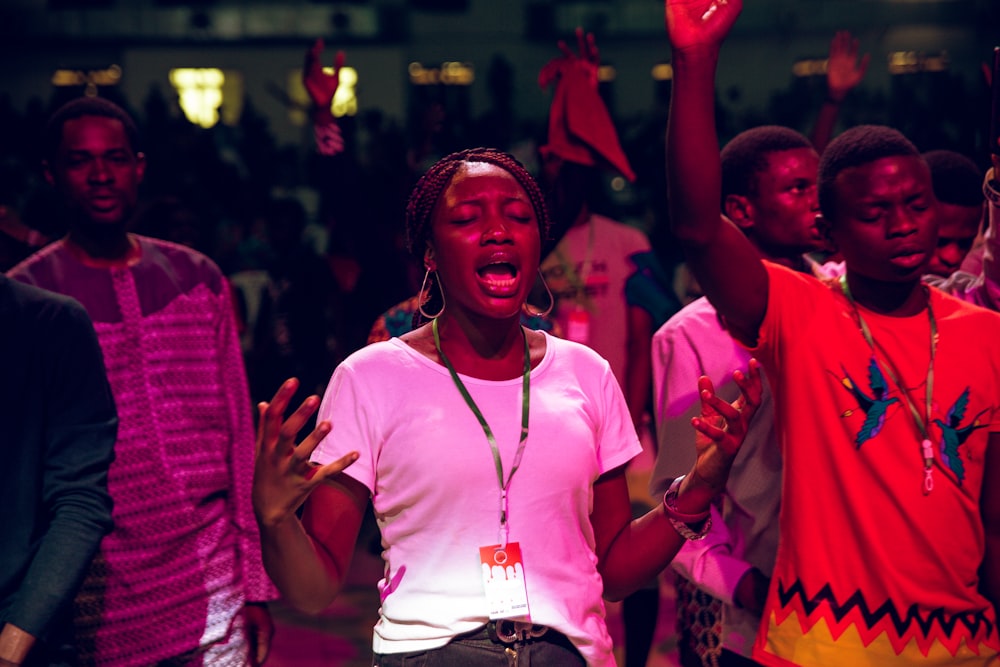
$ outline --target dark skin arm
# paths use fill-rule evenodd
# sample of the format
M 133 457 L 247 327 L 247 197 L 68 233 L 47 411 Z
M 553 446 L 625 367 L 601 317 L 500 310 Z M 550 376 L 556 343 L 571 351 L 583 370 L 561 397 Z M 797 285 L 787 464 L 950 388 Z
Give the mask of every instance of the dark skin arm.
M 827 93 L 819 112 L 811 138 L 812 142 L 818 153 L 822 153 L 832 137 L 840 106 L 850 91 L 858 85 L 863 78 L 870 61 L 870 53 L 859 57 L 859 42 L 847 31 L 838 31 L 831 42 L 827 65 L 826 79 L 827 83 Z
M 20 665 L 27 659 L 28 654 L 35 643 L 36 639 L 33 635 L 10 623 L 6 623 L 0 631 L 0 667 L 4 667 Z
M 368 489 L 358 482 L 339 473 L 358 458 L 354 452 L 322 467 L 309 463 L 309 456 L 330 430 L 329 422 L 321 422 L 299 445 L 294 444 L 296 436 L 319 405 L 319 397 L 311 396 L 286 420 L 284 414 L 298 386 L 297 380 L 287 380 L 269 403 L 261 403 L 253 491 L 253 504 L 261 535 L 263 560 L 266 571 L 289 605 L 306 613 L 318 613 L 327 608 L 339 592 L 347 575 L 368 497 Z M 305 503 L 302 521 L 295 513 Z
M 720 215 L 721 182 L 719 148 L 714 121 L 714 79 L 722 42 L 742 9 L 742 0 L 732 0 L 722 5 L 708 0 L 666 0 L 666 26 L 673 50 L 674 79 L 666 142 L 670 218 L 675 236 L 683 244 L 687 264 L 704 293 L 726 322 L 730 331 L 746 342 L 754 343 L 767 306 L 768 276 L 757 251 L 733 223 Z
M 668 520 L 662 502 L 638 519 L 632 520 L 625 473 L 624 465 L 601 476 L 594 485 L 594 499 L 591 520 L 595 536 L 595 551 L 598 558 L 598 568 L 604 583 L 604 596 L 611 601 L 623 599 L 653 578 L 668 564 L 684 542 Z M 734 378 L 741 388 L 742 395 L 733 406 L 715 396 L 711 382 L 704 376 L 699 381 L 702 403 L 702 415 L 693 420 L 692 424 L 699 434 L 696 440 L 698 455 L 694 466 L 682 483 L 676 502 L 677 511 L 687 514 L 695 514 L 707 510 L 712 500 L 725 486 L 729 470 L 760 400 L 761 386 L 757 362 L 752 360 L 749 374 L 735 373 Z M 724 419 L 727 425 L 726 430 L 716 427 Z

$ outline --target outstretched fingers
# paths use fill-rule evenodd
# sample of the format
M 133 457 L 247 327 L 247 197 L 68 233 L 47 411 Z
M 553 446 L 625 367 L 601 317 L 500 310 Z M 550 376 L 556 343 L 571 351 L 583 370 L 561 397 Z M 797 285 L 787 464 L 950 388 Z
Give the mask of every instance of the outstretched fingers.
M 296 445 L 296 438 L 319 407 L 320 399 L 316 396 L 308 396 L 286 419 L 285 414 L 299 386 L 298 380 L 288 379 L 278 390 L 270 402 L 259 403 L 258 455 L 255 463 L 252 499 L 257 520 L 265 525 L 277 525 L 291 517 L 319 483 L 335 476 L 357 460 L 358 454 L 353 452 L 324 465 L 312 462 L 311 457 L 318 446 L 332 431 L 329 422 L 321 421 Z
M 359 457 L 358 452 L 351 452 L 325 465 L 315 465 L 306 477 L 312 484 L 319 484 L 338 475 L 345 469 L 356 461 Z
M 583 28 L 578 26 L 575 30 L 575 35 L 577 43 L 577 52 L 574 52 L 565 40 L 558 40 L 557 45 L 565 58 L 570 61 L 574 61 L 581 60 L 595 66 L 599 64 L 599 51 L 596 45 L 596 39 L 593 33 L 586 32 Z
M 317 426 L 301 445 L 296 446 L 295 441 L 296 437 L 319 406 L 319 398 L 315 395 L 307 397 L 291 415 L 285 418 L 285 413 L 299 386 L 298 380 L 292 378 L 283 383 L 270 402 L 261 402 L 258 406 L 259 414 L 257 452 L 258 456 L 265 456 L 271 459 L 279 460 L 290 456 L 299 460 L 306 460 L 312 451 L 329 431 L 329 425 L 324 422 Z
M 270 402 L 262 402 L 258 404 L 259 419 L 258 424 L 258 440 L 260 453 L 264 454 L 273 449 L 277 446 L 281 432 L 285 412 L 291 400 L 298 388 L 298 380 L 291 378 L 283 383 L 273 397 Z
M 580 57 L 596 67 L 599 63 L 599 52 L 596 43 L 596 39 L 593 33 L 586 32 L 580 27 L 576 27 L 576 35 Z
M 317 396 L 313 395 L 306 398 L 300 405 L 283 423 L 280 428 L 280 436 L 283 441 L 294 444 L 295 439 L 310 418 L 317 410 L 320 402 Z
M 330 422 L 323 421 L 318 423 L 305 439 L 302 440 L 299 444 L 294 446 L 294 450 L 291 455 L 299 461 L 309 461 L 312 454 L 315 449 L 329 433 L 331 429 Z M 297 434 L 301 427 L 293 432 Z M 311 416 L 311 411 L 306 417 Z M 294 438 L 294 434 L 290 437 Z
M 734 423 L 739 423 L 739 409 L 717 396 L 713 384 L 707 376 L 701 376 L 698 383 L 701 406 L 701 416 L 692 419 L 692 426 L 710 440 L 720 445 L 724 445 L 730 430 Z
M 859 57 L 860 49 L 860 42 L 847 31 L 837 31 L 831 41 L 827 64 L 827 76 L 828 94 L 833 101 L 842 101 L 848 92 L 859 84 L 864 76 L 870 61 L 870 54 L 865 54 Z
M 692 419 L 692 424 L 696 430 L 728 453 L 733 454 L 738 450 L 762 399 L 762 383 L 759 363 L 755 359 L 751 359 L 746 372 L 738 370 L 733 373 L 733 378 L 741 392 L 741 396 L 731 404 L 716 395 L 713 384 L 709 378 L 702 376 L 699 380 L 699 390 L 702 408 L 701 416 Z
M 741 392 L 741 396 L 738 400 L 738 406 L 748 422 L 761 404 L 763 388 L 760 364 L 755 358 L 750 358 L 747 373 L 738 370 L 733 373 L 733 378 Z

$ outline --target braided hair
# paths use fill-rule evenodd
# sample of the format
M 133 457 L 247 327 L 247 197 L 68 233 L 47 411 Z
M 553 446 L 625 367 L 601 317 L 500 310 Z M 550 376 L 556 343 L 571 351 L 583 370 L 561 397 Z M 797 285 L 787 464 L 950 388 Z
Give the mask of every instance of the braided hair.
M 542 239 L 546 239 L 549 230 L 550 220 L 544 197 L 535 179 L 519 161 L 508 153 L 492 148 L 473 148 L 452 153 L 440 159 L 419 179 L 410 196 L 406 209 L 407 249 L 418 258 L 422 257 L 431 233 L 431 219 L 436 203 L 462 164 L 469 162 L 484 162 L 499 167 L 513 176 L 525 191 L 534 210 Z
M 422 257 L 431 235 L 431 219 L 437 202 L 459 168 L 465 163 L 480 162 L 492 164 L 511 174 L 526 192 L 536 216 L 541 238 L 546 239 L 550 226 L 550 219 L 543 194 L 534 178 L 517 159 L 505 152 L 491 148 L 473 148 L 452 153 L 435 162 L 418 181 L 413 190 L 408 201 L 405 214 L 407 248 L 418 259 Z M 440 286 L 434 290 L 436 276 L 426 278 L 426 292 L 419 295 L 419 299 L 428 299 L 424 305 L 431 312 L 437 312 L 444 307 Z M 419 310 L 414 313 L 412 327 L 416 328 L 428 320 Z

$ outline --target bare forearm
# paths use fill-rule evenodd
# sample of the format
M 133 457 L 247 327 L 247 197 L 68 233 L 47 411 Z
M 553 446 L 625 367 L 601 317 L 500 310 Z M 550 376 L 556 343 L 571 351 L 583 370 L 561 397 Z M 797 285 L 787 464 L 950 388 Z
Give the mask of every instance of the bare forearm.
M 684 246 L 686 263 L 708 299 L 728 324 L 730 333 L 747 342 L 754 342 L 767 305 L 768 277 L 758 252 L 742 232 L 720 213 L 721 185 L 721 165 L 714 121 L 714 78 L 718 56 L 717 47 L 703 46 L 674 55 L 674 82 L 666 146 L 670 218 L 675 235 Z
M 34 636 L 10 623 L 6 623 L 0 633 L 0 667 L 8 665 L 20 665 L 25 661 L 36 640 Z
M 839 114 L 839 102 L 830 99 L 826 99 L 823 103 L 820 108 L 811 138 L 812 144 L 818 153 L 822 153 L 825 148 L 832 138 L 837 118 Z
M 338 568 L 333 560 L 308 534 L 299 519 L 293 516 L 276 525 L 260 525 L 263 563 L 266 571 L 285 599 L 291 606 L 306 613 L 316 614 L 327 608 L 341 589 L 349 562 Z
M 601 564 L 601 572 L 604 582 L 604 596 L 610 600 L 619 600 L 645 585 L 666 568 L 685 542 L 666 516 L 665 507 L 661 503 L 644 515 L 631 521 L 616 536 L 607 550 Z M 685 514 L 697 514 L 707 511 L 715 494 L 701 482 L 688 475 L 682 484 L 675 503 L 678 511 Z
M 665 515 L 662 505 L 658 505 L 646 514 L 630 522 L 612 544 L 603 562 L 601 572 L 604 584 L 604 597 L 609 600 L 621 600 L 645 585 L 659 574 L 670 562 L 685 542 L 672 526 Z
M 714 124 L 714 79 L 719 55 L 717 49 L 706 48 L 693 52 L 679 52 L 674 54 L 674 80 L 666 143 L 667 175 L 671 221 L 675 235 L 683 242 L 702 244 L 710 241 L 719 222 L 719 193 L 721 189 L 720 177 L 719 146 Z

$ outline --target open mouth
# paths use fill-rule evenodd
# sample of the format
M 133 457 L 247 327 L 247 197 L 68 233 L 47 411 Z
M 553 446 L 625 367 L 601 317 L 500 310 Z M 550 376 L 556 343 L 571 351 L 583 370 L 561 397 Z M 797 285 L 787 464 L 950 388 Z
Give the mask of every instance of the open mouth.
M 512 263 L 504 261 L 493 261 L 478 269 L 477 273 L 483 285 L 491 292 L 506 292 L 512 289 L 516 286 L 518 273 L 517 269 Z

